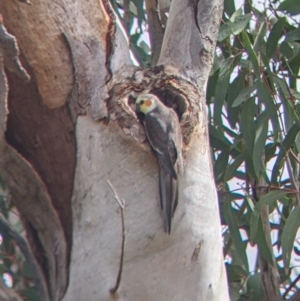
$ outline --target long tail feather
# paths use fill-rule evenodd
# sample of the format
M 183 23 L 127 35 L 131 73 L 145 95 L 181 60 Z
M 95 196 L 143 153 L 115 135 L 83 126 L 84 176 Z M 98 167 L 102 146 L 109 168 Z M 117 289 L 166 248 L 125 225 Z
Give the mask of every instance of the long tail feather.
M 166 233 L 170 234 L 171 232 L 172 220 L 173 215 L 178 203 L 178 185 L 177 180 L 173 178 L 171 174 L 167 172 L 163 165 L 160 165 L 159 178 L 160 194 L 160 198 L 161 208 L 163 212 L 164 225 L 164 229 Z

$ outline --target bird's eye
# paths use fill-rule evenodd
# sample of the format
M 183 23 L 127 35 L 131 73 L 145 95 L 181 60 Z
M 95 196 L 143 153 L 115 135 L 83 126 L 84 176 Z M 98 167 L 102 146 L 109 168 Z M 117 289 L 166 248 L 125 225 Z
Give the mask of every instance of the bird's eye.
M 142 106 L 144 104 L 144 100 L 141 100 L 140 103 Z

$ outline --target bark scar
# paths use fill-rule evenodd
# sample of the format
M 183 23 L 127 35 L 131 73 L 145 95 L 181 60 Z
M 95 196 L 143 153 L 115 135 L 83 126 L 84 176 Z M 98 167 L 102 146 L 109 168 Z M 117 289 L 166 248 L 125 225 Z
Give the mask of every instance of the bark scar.
M 110 19 L 110 20 L 106 37 L 106 59 L 105 66 L 107 71 L 107 75 L 106 82 L 107 84 L 112 78 L 112 71 L 110 67 L 110 64 L 111 58 L 114 53 L 114 45 L 112 41 L 115 41 L 116 27 L 116 19 L 112 8 L 110 2 L 107 0 L 102 2 L 106 11 Z
M 113 191 L 115 200 L 117 201 L 121 209 L 121 214 L 122 230 L 122 234 L 121 253 L 119 267 L 118 275 L 117 276 L 116 283 L 114 287 L 110 289 L 110 292 L 113 296 L 117 291 L 121 282 L 123 267 L 124 262 L 125 244 L 125 235 L 126 235 L 125 231 L 124 212 L 125 204 L 125 200 L 120 198 L 117 193 L 113 186 L 109 180 L 107 180 L 108 183 L 112 190 Z
M 191 258 L 191 262 L 196 262 L 200 253 L 202 244 L 202 241 L 201 241 L 196 245 Z

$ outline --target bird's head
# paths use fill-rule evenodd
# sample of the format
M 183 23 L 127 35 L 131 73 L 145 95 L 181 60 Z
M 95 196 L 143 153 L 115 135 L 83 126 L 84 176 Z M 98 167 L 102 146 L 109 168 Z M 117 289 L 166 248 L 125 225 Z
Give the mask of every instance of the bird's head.
M 147 114 L 151 112 L 154 108 L 155 109 L 158 104 L 158 101 L 156 96 L 152 94 L 146 93 L 141 93 L 138 97 L 136 101 L 137 112 L 138 111 L 144 113 L 142 114 Z

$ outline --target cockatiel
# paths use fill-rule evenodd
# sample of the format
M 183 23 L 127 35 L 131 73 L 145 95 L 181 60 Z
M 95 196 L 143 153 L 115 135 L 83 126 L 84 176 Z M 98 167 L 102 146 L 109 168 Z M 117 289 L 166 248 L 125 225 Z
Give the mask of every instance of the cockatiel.
M 164 224 L 164 229 L 166 233 L 170 234 L 171 230 L 171 224 L 173 215 L 178 203 L 178 173 L 182 173 L 183 168 L 182 157 L 182 139 L 181 130 L 178 117 L 174 110 L 164 105 L 155 95 L 145 92 L 139 95 L 136 102 L 137 111 L 141 112 L 145 115 L 144 122 L 145 131 L 148 139 L 158 158 L 159 164 L 159 184 L 161 208 L 163 212 Z

